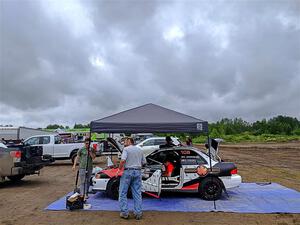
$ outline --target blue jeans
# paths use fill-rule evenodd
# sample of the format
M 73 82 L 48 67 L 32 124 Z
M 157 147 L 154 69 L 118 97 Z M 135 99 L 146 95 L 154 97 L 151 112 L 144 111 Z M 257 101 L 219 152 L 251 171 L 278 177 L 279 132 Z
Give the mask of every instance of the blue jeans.
M 142 182 L 141 170 L 124 170 L 124 172 L 120 180 L 119 193 L 119 201 L 121 213 L 125 214 L 123 215 L 128 215 L 128 210 L 127 193 L 130 186 L 131 189 L 134 202 L 134 214 L 137 215 L 142 215 L 142 196 L 141 192 Z
M 86 182 L 86 184 L 85 182 L 86 174 L 86 169 L 79 169 L 80 186 L 80 194 L 83 195 L 84 195 L 84 189 L 85 191 L 85 195 L 87 195 L 89 190 L 90 184 L 90 180 L 92 172 L 92 169 L 88 169 L 87 177 Z M 84 188 L 84 183 L 85 183 L 85 187 Z

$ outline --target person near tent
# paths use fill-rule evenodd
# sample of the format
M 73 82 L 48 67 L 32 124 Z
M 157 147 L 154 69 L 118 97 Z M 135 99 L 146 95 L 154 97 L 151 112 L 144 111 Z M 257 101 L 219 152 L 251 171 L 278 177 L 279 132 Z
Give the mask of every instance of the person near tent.
M 79 168 L 80 188 L 80 193 L 86 200 L 88 197 L 88 193 L 89 187 L 90 182 L 89 182 L 91 177 L 93 165 L 92 164 L 96 156 L 95 150 L 89 146 L 91 141 L 90 138 L 86 138 L 85 141 L 85 146 L 78 150 L 77 155 L 77 156 L 74 161 L 73 167 L 72 168 L 74 172 L 76 169 L 77 161 L 79 164 Z M 87 169 L 87 174 L 86 172 Z
M 186 138 L 186 145 L 189 146 L 193 146 L 192 140 L 188 135 Z
M 167 142 L 164 144 L 159 146 L 159 148 L 163 148 L 174 147 L 175 145 L 172 140 L 170 136 L 166 136 L 165 141 Z
M 141 170 L 142 166 L 146 164 L 146 160 L 144 155 L 141 149 L 135 146 L 134 145 L 134 140 L 131 138 L 127 138 L 125 141 L 125 147 L 123 150 L 121 157 L 121 161 L 116 176 L 118 176 L 119 172 L 124 169 L 123 173 L 120 180 L 119 193 L 119 201 L 121 213 L 120 212 L 120 217 L 126 219 L 130 218 L 129 217 L 128 205 L 127 198 L 127 193 L 129 188 L 131 188 L 133 198 L 134 202 L 134 211 L 135 219 L 140 220 L 142 217 L 142 177 Z

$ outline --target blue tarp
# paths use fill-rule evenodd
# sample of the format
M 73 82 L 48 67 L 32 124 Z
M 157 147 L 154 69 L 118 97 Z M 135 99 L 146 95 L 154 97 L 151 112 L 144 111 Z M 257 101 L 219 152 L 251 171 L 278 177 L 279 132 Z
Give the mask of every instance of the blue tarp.
M 214 208 L 213 202 L 202 200 L 194 194 L 165 194 L 159 199 L 148 197 L 143 197 L 143 211 L 163 211 L 198 212 L 220 211 L 225 212 L 250 213 L 300 213 L 300 192 L 287 188 L 276 183 L 269 184 L 243 183 L 239 187 L 228 191 L 229 197 L 225 197 L 224 193 L 222 199 L 216 201 L 216 211 Z M 91 210 L 114 211 L 119 211 L 119 206 L 118 201 L 107 198 L 104 193 L 101 192 L 90 196 L 88 203 L 92 205 Z M 65 203 L 66 195 L 60 199 L 54 202 L 47 207 L 46 210 L 65 210 Z M 129 208 L 133 210 L 133 200 L 129 199 Z

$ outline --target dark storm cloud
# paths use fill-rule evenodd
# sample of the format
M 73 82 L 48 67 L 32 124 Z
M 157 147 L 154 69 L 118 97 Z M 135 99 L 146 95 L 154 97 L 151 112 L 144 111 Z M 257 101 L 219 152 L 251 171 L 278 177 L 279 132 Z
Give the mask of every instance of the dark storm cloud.
M 238 116 L 251 120 L 282 114 L 299 117 L 300 55 L 300 5 L 298 1 L 181 1 L 64 1 L 50 1 L 42 4 L 35 1 L 1 1 L 1 63 L 1 87 L 0 104 L 1 110 L 8 109 L 15 119 L 4 116 L 0 116 L 0 123 L 23 123 L 31 125 L 46 124 L 52 122 L 69 123 L 87 121 L 137 105 L 152 102 L 210 120 L 217 120 L 223 117 L 234 117 Z

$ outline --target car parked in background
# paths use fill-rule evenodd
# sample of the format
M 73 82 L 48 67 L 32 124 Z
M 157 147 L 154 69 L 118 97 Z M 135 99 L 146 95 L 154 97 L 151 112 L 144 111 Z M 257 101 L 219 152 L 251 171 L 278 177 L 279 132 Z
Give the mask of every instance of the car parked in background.
M 135 145 L 138 147 L 140 147 L 145 155 L 148 155 L 159 148 L 160 145 L 164 145 L 166 143 L 165 138 L 166 137 L 151 137 Z M 172 141 L 175 146 L 180 146 L 182 145 L 179 139 L 175 137 L 171 137 Z
M 132 137 L 133 138 L 135 143 L 137 144 L 149 138 L 151 138 L 155 136 L 151 133 L 136 133 L 138 134 L 133 134 Z
M 5 177 L 13 181 L 18 181 L 22 179 L 25 175 L 39 174 L 40 169 L 47 165 L 48 165 L 54 161 L 52 157 L 48 155 L 43 156 L 43 148 L 39 146 L 12 145 L 8 147 L 1 143 L 0 148 L 0 178 L 5 179 Z
M 64 143 L 60 136 L 58 135 L 38 135 L 30 137 L 28 139 L 24 140 L 24 144 L 26 145 L 37 146 L 42 146 L 43 148 L 43 154 L 46 155 L 50 155 L 56 160 L 60 160 L 71 159 L 73 163 L 77 155 L 77 151 L 81 148 L 84 147 L 84 143 Z M 96 156 L 97 154 L 98 156 L 97 152 L 99 152 L 98 142 L 92 142 L 91 145 L 96 151 Z

